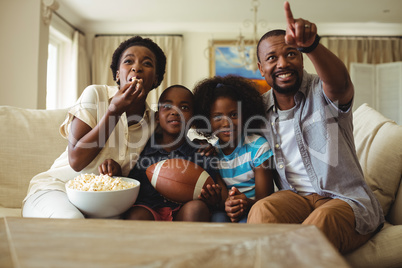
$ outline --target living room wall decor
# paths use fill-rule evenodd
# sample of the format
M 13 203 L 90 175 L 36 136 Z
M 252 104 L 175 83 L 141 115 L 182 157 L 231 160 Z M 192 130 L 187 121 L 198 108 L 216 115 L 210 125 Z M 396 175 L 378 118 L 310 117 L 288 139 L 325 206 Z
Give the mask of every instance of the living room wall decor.
M 250 79 L 257 84 L 259 92 L 263 93 L 269 90 L 271 88 L 266 83 L 256 65 L 256 61 L 252 61 L 253 57 L 256 57 L 255 48 L 251 40 L 244 40 L 245 44 L 244 51 L 239 50 L 236 40 L 211 40 L 209 48 L 209 72 L 211 77 L 216 75 L 219 76 L 224 76 L 229 74 L 238 75 Z

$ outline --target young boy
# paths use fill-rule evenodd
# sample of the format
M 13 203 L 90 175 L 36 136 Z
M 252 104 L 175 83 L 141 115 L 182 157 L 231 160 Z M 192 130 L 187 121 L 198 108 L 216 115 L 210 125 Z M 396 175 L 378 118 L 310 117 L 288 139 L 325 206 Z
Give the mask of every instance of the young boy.
M 130 172 L 129 176 L 138 180 L 141 184 L 139 195 L 134 206 L 127 211 L 122 218 L 136 220 L 179 221 L 210 221 L 210 207 L 217 205 L 223 206 L 222 200 L 226 200 L 227 193 L 221 190 L 226 188 L 223 182 L 216 171 L 211 166 L 211 159 L 197 153 L 197 149 L 191 146 L 187 138 L 188 123 L 193 115 L 193 95 L 191 91 L 185 87 L 180 85 L 174 85 L 166 89 L 159 98 L 158 111 L 156 114 L 157 129 L 148 142 L 140 156 L 135 167 Z M 146 174 L 146 169 L 151 165 L 164 159 L 180 158 L 192 161 L 203 167 L 217 183 L 208 187 L 210 198 L 202 198 L 203 200 L 193 200 L 183 204 L 179 204 L 166 199 L 155 189 L 149 181 Z M 108 173 L 106 168 L 100 168 L 101 173 Z

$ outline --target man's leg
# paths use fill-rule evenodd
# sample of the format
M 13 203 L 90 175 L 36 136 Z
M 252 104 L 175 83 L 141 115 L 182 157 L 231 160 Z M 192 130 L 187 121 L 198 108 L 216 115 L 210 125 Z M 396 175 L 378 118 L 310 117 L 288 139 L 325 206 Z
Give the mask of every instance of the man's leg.
M 291 191 L 287 190 L 285 191 L 279 191 L 274 193 L 269 196 L 258 201 L 253 205 L 249 213 L 248 218 L 248 223 L 302 223 L 309 215 L 313 210 L 312 206 L 309 203 L 304 197 L 297 194 Z
M 312 201 L 318 206 L 302 224 L 311 224 L 317 226 L 326 236 L 335 247 L 343 254 L 350 252 L 359 247 L 369 240 L 373 234 L 365 235 L 359 234 L 355 229 L 355 217 L 352 209 L 346 202 L 339 199 L 333 199 L 321 197 L 315 194 L 310 197 L 316 200 Z

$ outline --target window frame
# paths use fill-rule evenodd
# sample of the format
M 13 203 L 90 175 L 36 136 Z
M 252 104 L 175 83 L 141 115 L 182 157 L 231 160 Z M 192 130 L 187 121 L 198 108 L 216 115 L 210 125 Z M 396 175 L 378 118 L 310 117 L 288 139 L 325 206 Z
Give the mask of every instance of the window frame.
M 74 104 L 77 98 L 77 92 L 74 88 L 74 73 L 76 70 L 76 66 L 74 66 L 75 59 L 74 61 L 73 38 L 74 30 L 68 25 L 55 15 L 49 27 L 48 61 L 47 72 L 47 84 L 46 105 L 46 109 L 61 109 L 69 107 Z

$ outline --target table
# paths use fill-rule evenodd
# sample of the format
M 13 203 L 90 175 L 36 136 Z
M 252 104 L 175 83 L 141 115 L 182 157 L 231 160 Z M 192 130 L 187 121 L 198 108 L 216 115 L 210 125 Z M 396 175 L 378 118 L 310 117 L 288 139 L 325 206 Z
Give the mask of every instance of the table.
M 188 268 L 213 267 L 331 267 L 349 267 L 346 262 L 315 226 L 288 224 L 255 224 L 217 223 L 162 222 L 95 219 L 45 219 L 5 217 L 0 219 L 0 266 L 5 268 L 26 267 L 178 267 Z

